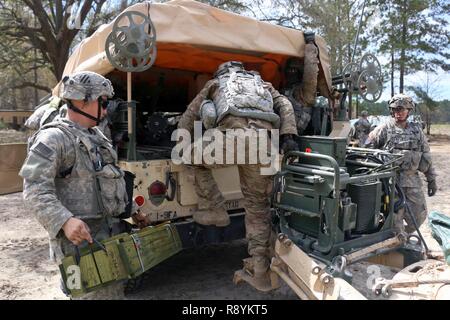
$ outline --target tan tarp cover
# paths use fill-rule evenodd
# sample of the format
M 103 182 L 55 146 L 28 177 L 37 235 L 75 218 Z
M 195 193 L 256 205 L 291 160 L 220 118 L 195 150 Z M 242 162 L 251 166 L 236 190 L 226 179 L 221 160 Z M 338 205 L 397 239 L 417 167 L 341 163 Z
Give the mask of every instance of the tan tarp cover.
M 279 26 L 242 16 L 190 0 L 175 0 L 160 4 L 140 3 L 129 7 L 124 11 L 138 11 L 150 16 L 156 30 L 157 46 L 157 58 L 155 62 L 155 66 L 209 73 L 213 73 L 221 62 L 232 60 L 240 60 L 247 64 L 253 64 L 258 65 L 264 79 L 268 81 L 277 81 L 276 75 L 279 71 L 280 64 L 288 57 L 304 57 L 304 34 L 297 30 Z M 93 71 L 104 75 L 114 70 L 107 58 L 104 50 L 106 38 L 112 30 L 114 21 L 108 24 L 100 26 L 92 36 L 83 40 L 70 56 L 64 71 L 64 75 L 70 74 L 77 71 Z M 316 42 L 319 48 L 321 63 L 329 89 L 331 89 L 331 74 L 329 70 L 329 60 L 325 41 L 320 36 L 316 36 Z M 58 95 L 59 84 L 52 93 Z
M 27 144 L 0 144 L 0 195 L 5 194 L 22 191 L 23 187 L 22 178 L 18 174 L 23 163 L 26 157 L 27 151 Z

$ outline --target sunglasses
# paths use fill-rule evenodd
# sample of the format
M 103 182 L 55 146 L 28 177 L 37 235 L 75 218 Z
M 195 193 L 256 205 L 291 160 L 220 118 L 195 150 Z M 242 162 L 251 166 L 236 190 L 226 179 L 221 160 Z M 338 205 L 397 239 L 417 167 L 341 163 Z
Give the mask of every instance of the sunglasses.
M 108 108 L 109 104 L 109 100 L 105 100 L 101 97 L 99 97 L 98 100 L 99 105 L 101 106 L 103 110 L 106 110 Z
M 406 111 L 407 109 L 402 107 L 398 107 L 396 108 L 392 108 L 392 111 L 395 113 L 400 113 Z

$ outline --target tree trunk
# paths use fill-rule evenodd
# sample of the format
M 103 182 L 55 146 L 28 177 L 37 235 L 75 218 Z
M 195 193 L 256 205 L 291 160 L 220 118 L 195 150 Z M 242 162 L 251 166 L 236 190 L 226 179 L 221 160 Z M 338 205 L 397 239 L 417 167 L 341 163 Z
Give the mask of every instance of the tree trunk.
M 34 66 L 33 64 L 34 70 L 34 75 L 33 73 L 34 79 L 34 83 L 38 83 L 38 78 L 36 62 L 37 56 L 37 50 L 38 49 L 34 48 Z M 37 106 L 39 102 L 38 88 L 34 87 L 34 106 Z
M 128 6 L 128 0 L 121 0 L 120 6 L 120 10 L 121 12 L 127 8 Z
M 356 103 L 355 118 L 359 116 L 357 115 L 360 115 L 360 103 L 358 94 L 356 94 Z
M 19 90 L 13 90 L 12 93 L 13 91 L 12 98 L 12 108 L 10 109 L 14 110 L 17 110 L 17 91 Z
M 344 61 L 343 55 L 344 57 L 344 51 L 342 47 L 342 42 L 340 36 L 342 17 L 341 16 L 341 6 L 339 1 L 336 2 L 337 8 L 337 18 L 336 16 L 337 22 L 337 29 L 338 41 L 337 46 L 338 58 L 337 56 L 338 62 L 337 60 L 340 70 L 343 70 L 344 66 Z
M 67 59 L 68 59 L 70 47 L 73 40 L 79 31 L 79 29 L 69 29 L 67 24 L 70 14 L 61 9 L 61 5 L 57 0 L 57 12 L 58 16 L 53 19 L 46 10 L 41 1 L 23 1 L 33 12 L 36 17 L 40 30 L 37 34 L 34 30 L 23 30 L 24 35 L 29 38 L 35 47 L 42 52 L 43 57 L 51 63 L 51 69 L 57 81 L 61 79 Z M 92 6 L 94 0 L 85 0 L 81 5 L 79 21 L 81 28 Z M 97 7 L 101 8 L 105 0 L 98 2 Z M 51 24 L 54 23 L 55 27 Z
M 64 44 L 61 46 L 63 46 L 57 54 L 58 57 L 57 62 L 56 60 L 54 64 L 55 70 L 55 76 L 58 82 L 59 81 L 60 81 L 62 77 L 65 66 L 68 59 L 69 55 L 70 44 Z
M 400 59 L 400 81 L 399 92 L 402 93 L 404 92 L 404 77 L 405 73 L 406 53 L 406 47 L 407 45 L 406 40 L 407 34 L 408 28 L 407 30 L 408 17 L 406 13 L 407 11 L 407 2 L 408 1 L 404 0 L 403 5 L 403 9 L 401 14 L 402 20 L 401 46 Z
M 391 90 L 391 97 L 393 97 L 395 93 L 394 82 L 395 65 L 394 50 L 393 46 L 392 44 L 391 53 L 391 70 L 390 74 Z

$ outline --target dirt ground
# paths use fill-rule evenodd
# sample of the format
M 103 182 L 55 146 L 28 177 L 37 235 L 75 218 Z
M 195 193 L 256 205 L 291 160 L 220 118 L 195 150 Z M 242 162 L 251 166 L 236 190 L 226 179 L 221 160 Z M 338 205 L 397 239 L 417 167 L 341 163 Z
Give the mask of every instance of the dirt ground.
M 140 290 L 127 296 L 130 299 L 266 299 L 298 299 L 293 291 L 285 285 L 279 289 L 267 294 L 261 293 L 244 284 L 236 286 L 232 283 L 233 272 L 241 267 L 241 260 L 247 256 L 245 240 L 239 240 L 228 244 L 213 245 L 181 252 L 148 272 L 147 279 Z M 30 213 L 25 210 L 22 203 L 21 193 L 0 196 L 0 299 L 67 299 L 59 289 L 59 271 L 48 258 L 47 234 Z M 446 131 L 438 136 L 431 137 L 430 142 L 435 166 L 438 173 L 438 193 L 433 197 L 427 197 L 428 211 L 435 210 L 450 214 L 450 172 L 448 168 L 448 154 L 450 154 L 450 137 Z M 367 277 L 367 264 L 358 264 L 352 269 L 356 286 L 370 298 L 372 297 L 367 291 L 365 284 Z M 435 250 L 440 250 L 437 242 L 432 239 L 426 222 L 421 228 L 429 246 Z M 392 277 L 395 270 L 383 267 L 381 276 Z

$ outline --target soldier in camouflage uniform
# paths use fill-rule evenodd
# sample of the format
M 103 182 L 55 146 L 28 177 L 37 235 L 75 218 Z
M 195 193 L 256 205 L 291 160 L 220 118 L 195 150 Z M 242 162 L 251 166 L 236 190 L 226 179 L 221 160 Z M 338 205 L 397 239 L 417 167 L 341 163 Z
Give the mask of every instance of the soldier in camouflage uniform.
M 430 149 L 426 137 L 419 124 L 407 121 L 409 113 L 414 107 L 414 103 L 409 96 L 402 94 L 396 94 L 389 102 L 389 106 L 391 114 L 394 118 L 389 122 L 381 125 L 369 134 L 368 142 L 374 147 L 384 149 L 394 153 L 402 153 L 404 156 L 400 164 L 399 174 L 397 180 L 405 195 L 407 206 L 415 221 L 418 227 L 423 223 L 426 218 L 427 212 L 426 201 L 422 189 L 422 183 L 418 173 L 419 171 L 425 174 L 428 186 L 428 195 L 432 196 L 437 192 L 436 178 L 436 174 L 432 164 Z M 399 228 L 403 231 L 403 217 L 406 221 L 407 225 L 405 230 L 410 233 L 415 231 L 414 223 L 410 216 L 407 212 L 403 211 L 399 213 Z
M 287 61 L 285 72 L 286 83 L 285 86 L 286 89 L 282 92 L 292 104 L 296 121 L 298 135 L 302 135 L 303 131 L 307 128 L 312 116 L 312 108 L 316 100 L 307 100 L 308 94 L 304 93 L 304 86 L 306 83 L 311 84 L 314 77 L 317 79 L 317 75 L 312 71 L 312 77 L 310 76 L 311 72 L 305 75 L 304 66 L 298 59 Z
M 321 88 L 318 82 L 319 66 L 319 54 L 318 49 L 314 41 L 315 37 L 313 33 L 305 33 L 305 44 L 303 61 L 297 58 L 291 58 L 286 62 L 284 92 L 282 92 L 289 100 L 292 103 L 296 120 L 298 135 L 302 135 L 304 131 L 308 126 L 313 116 L 313 112 L 316 101 L 317 90 Z
M 67 117 L 58 119 L 41 127 L 30 140 L 30 150 L 19 174 L 24 178 L 23 198 L 26 208 L 34 214 L 39 222 L 49 232 L 51 258 L 59 265 L 64 256 L 76 253 L 78 249 L 93 243 L 94 239 L 99 241 L 112 236 L 112 224 L 119 219 L 114 218 L 123 213 L 128 202 L 123 171 L 117 165 L 117 155 L 110 142 L 96 126 L 105 114 L 107 98 L 114 96 L 113 88 L 109 80 L 98 74 L 91 72 L 80 72 L 63 78 L 62 97 L 68 106 Z M 82 299 L 118 299 L 123 297 L 123 283 L 116 283 L 83 296 Z
M 204 87 L 189 105 L 179 122 L 179 128 L 187 129 L 192 134 L 195 121 L 203 120 L 206 129 L 211 128 L 217 128 L 222 131 L 229 129 L 241 129 L 245 130 L 264 129 L 280 129 L 281 145 L 284 152 L 298 148 L 292 137 L 297 134 L 297 130 L 292 105 L 287 98 L 281 95 L 270 83 L 264 82 L 256 72 L 248 72 L 244 70 L 242 63 L 233 61 L 220 65 L 213 79 L 207 82 Z M 238 164 L 241 187 L 244 198 L 246 237 L 248 241 L 248 252 L 252 257 L 251 261 L 253 277 L 249 278 L 248 282 L 256 288 L 265 291 L 270 290 L 270 283 L 268 278 L 269 256 L 269 240 L 271 232 L 271 220 L 268 193 L 272 179 L 270 175 L 261 175 L 261 164 L 249 164 Z M 224 207 L 225 200 L 213 178 L 210 168 L 221 165 L 209 166 L 196 166 L 195 173 L 196 191 L 199 199 L 198 212 L 194 213 L 193 218 L 198 223 L 206 225 L 226 226 L 230 223 L 230 219 Z M 232 93 L 230 87 L 239 88 L 238 93 Z M 247 155 L 250 146 L 245 143 Z M 228 152 L 224 148 L 224 155 Z M 207 117 L 212 113 L 213 117 Z
M 357 122 L 354 124 L 355 132 L 353 137 L 358 140 L 358 144 L 360 147 L 364 147 L 368 136 L 370 132 L 371 126 L 370 122 L 368 120 L 368 111 L 365 110 L 361 112 L 361 115 Z

